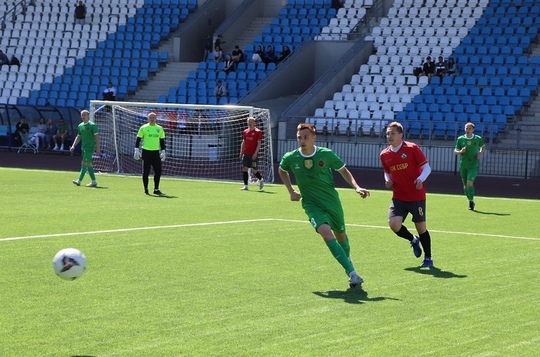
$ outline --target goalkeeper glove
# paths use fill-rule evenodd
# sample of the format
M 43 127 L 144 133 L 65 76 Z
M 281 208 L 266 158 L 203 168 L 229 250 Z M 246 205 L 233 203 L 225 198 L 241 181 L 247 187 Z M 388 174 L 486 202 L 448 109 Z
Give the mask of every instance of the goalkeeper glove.
M 134 156 L 133 156 L 135 160 L 139 160 L 141 157 L 141 152 L 139 148 L 135 148 L 134 152 Z
M 160 158 L 162 162 L 165 161 L 166 157 L 166 153 L 165 150 L 161 150 L 160 153 Z

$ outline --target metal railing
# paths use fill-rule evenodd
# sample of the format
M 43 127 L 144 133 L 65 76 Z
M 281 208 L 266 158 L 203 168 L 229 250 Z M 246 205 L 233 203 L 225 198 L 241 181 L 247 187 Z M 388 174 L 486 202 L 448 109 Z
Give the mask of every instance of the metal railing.
M 28 9 L 28 6 L 35 6 L 35 0 L 20 0 L 22 1 L 15 2 L 10 6 L 7 2 L 6 5 L 7 6 L 6 10 L 0 19 L 0 28 L 3 32 L 7 26 L 7 22 L 12 22 L 12 23 L 16 22 L 17 16 L 20 14 L 25 14 Z

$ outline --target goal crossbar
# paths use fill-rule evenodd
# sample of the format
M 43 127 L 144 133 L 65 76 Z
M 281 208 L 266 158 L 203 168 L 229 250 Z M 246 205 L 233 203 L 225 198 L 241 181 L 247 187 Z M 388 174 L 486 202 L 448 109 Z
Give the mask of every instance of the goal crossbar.
M 133 153 L 138 130 L 147 120 L 148 113 L 156 112 L 159 124 L 165 129 L 167 158 L 163 164 L 163 174 L 169 176 L 207 179 L 242 180 L 240 153 L 243 130 L 247 128 L 247 117 L 254 117 L 259 128 L 263 131 L 263 138 L 258 157 L 257 168 L 266 182 L 274 182 L 273 158 L 269 110 L 250 106 L 224 105 L 199 105 L 164 103 L 129 102 L 92 100 L 90 104 L 90 120 L 98 125 L 100 135 L 102 156 L 95 159 L 94 166 L 100 171 L 127 174 L 139 174 L 143 171 L 141 161 L 134 160 Z

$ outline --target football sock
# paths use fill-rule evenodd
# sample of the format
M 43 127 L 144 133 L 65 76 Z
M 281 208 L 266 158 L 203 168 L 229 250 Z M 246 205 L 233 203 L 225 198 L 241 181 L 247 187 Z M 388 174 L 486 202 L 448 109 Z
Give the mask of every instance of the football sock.
M 243 179 L 244 185 L 246 185 L 247 187 L 248 183 L 248 172 L 243 172 Z
M 79 182 L 83 182 L 82 181 L 87 171 L 87 166 L 83 165 L 81 167 L 79 179 L 78 178 Z
M 160 177 L 154 176 L 154 189 L 157 190 L 159 189 L 160 181 Z
M 426 230 L 425 232 L 419 235 L 420 240 L 422 247 L 424 251 L 425 257 L 430 258 L 431 258 L 432 255 L 431 250 L 431 240 L 430 236 L 429 231 Z
M 347 236 L 344 242 L 342 242 L 338 240 L 338 242 L 345 252 L 347 257 L 351 256 L 350 255 L 350 246 L 349 241 Z
M 469 189 L 469 199 L 470 201 L 474 201 L 475 190 L 474 186 L 471 186 Z
M 331 252 L 334 257 L 342 266 L 345 270 L 347 274 L 350 274 L 353 270 L 354 272 L 354 268 L 352 264 L 349 260 L 344 250 L 335 238 L 326 243 Z
M 398 232 L 395 232 L 395 234 L 409 241 L 412 241 L 414 238 L 414 236 L 403 224 Z
M 88 172 L 89 175 L 92 181 L 95 181 L 95 175 L 93 166 L 91 166 L 87 168 Z
M 148 188 L 149 179 L 148 176 L 144 176 L 144 174 L 142 179 L 143 181 L 143 185 L 146 191 Z
M 258 172 L 254 175 L 258 178 L 257 179 L 261 180 L 262 178 L 262 174 L 261 176 L 260 172 L 256 171 Z

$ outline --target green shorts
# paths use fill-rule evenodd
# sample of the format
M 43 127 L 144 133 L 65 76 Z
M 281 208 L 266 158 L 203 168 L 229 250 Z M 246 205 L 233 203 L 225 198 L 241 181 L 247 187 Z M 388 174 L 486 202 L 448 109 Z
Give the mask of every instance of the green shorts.
M 467 181 L 473 181 L 476 179 L 478 172 L 479 168 L 478 167 L 466 168 L 462 168 L 464 167 L 460 168 L 460 172 L 463 184 L 466 185 Z
M 321 208 L 317 206 L 308 204 L 304 204 L 304 209 L 312 226 L 316 230 L 323 224 L 329 224 L 331 228 L 334 232 L 343 233 L 345 232 L 345 223 L 343 210 L 341 206 L 332 208 Z
M 95 151 L 95 148 L 83 148 L 81 149 L 82 157 L 82 161 L 87 163 L 91 163 L 92 161 L 92 157 Z

